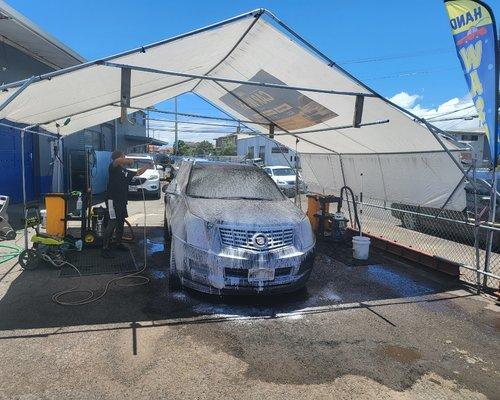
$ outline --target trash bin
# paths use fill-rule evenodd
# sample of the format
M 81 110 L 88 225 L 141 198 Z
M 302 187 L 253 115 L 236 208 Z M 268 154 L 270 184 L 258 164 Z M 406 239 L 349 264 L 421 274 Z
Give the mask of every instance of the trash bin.
M 307 194 L 308 202 L 308 206 L 306 215 L 308 216 L 313 232 L 316 234 L 318 230 L 319 222 L 317 215 L 322 213 L 322 209 L 321 211 L 320 195 L 314 194 Z M 324 207 L 327 214 L 329 211 L 329 204 L 325 203 Z M 328 228 L 328 223 L 329 222 L 325 221 L 324 228 Z

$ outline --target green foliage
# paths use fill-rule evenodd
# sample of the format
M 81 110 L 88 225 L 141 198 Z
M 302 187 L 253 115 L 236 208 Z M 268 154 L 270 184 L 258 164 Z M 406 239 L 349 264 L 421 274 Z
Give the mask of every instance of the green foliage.
M 195 148 L 195 154 L 198 155 L 204 155 L 206 156 L 214 153 L 214 146 L 209 141 L 205 140 L 198 143 L 197 144 Z

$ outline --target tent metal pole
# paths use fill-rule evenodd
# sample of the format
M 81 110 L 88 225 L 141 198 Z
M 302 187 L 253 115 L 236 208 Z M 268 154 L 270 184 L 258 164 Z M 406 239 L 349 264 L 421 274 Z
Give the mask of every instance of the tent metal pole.
M 37 126 L 38 125 L 30 125 L 20 130 L 21 140 L 21 156 L 22 178 L 23 200 L 23 206 L 24 228 L 24 249 L 27 250 L 28 248 L 28 243 L 27 220 L 27 209 L 26 188 L 26 184 L 25 161 L 25 135 L 26 131 Z
M 178 153 L 178 104 L 177 95 L 174 99 L 175 117 L 174 125 L 175 129 L 174 148 L 174 155 L 177 155 Z
M 464 175 L 455 187 L 451 194 L 448 197 L 444 203 L 440 208 L 438 212 L 435 217 L 436 220 L 439 217 L 446 206 L 450 201 L 458 190 L 463 182 L 465 181 L 467 175 Z M 473 166 L 472 164 L 467 170 L 466 173 L 468 174 L 471 170 Z
M 267 122 L 260 122 L 245 120 L 241 120 L 233 118 L 224 118 L 220 117 L 208 116 L 198 114 L 182 113 L 177 113 L 178 116 L 182 116 L 195 118 L 224 121 L 237 122 L 244 124 L 251 124 L 266 125 L 270 124 Z M 147 109 L 153 112 L 171 115 L 175 115 L 175 112 L 171 111 L 157 109 L 153 107 Z M 145 108 L 135 107 L 130 106 L 129 109 L 138 110 L 146 110 Z M 196 92 L 191 92 L 199 97 L 213 105 L 212 103 L 200 96 Z M 218 107 L 217 108 L 226 115 L 230 116 Z M 120 107 L 116 104 L 112 104 L 114 107 Z
M 191 92 L 201 99 L 212 105 L 215 108 L 232 119 L 233 121 L 237 121 L 239 125 L 242 125 L 251 131 L 257 136 L 261 136 L 275 144 L 278 148 L 285 161 L 291 169 L 292 165 L 283 151 L 283 145 L 275 140 L 270 138 L 268 135 L 259 132 L 245 124 L 243 121 L 232 118 L 227 112 L 216 105 L 212 103 L 196 92 Z M 238 131 L 239 133 L 239 126 Z
M 443 133 L 443 131 L 428 123 L 425 119 L 421 118 L 420 117 L 421 122 L 423 122 L 434 137 L 450 157 L 462 173 L 467 180 L 468 176 L 467 173 L 464 169 L 460 163 L 453 155 L 441 138 L 438 133 Z M 476 184 L 471 182 L 474 187 L 475 185 Z
M 329 90 L 317 88 L 311 88 L 278 84 L 253 81 L 249 81 L 203 75 L 186 73 L 166 70 L 161 70 L 153 68 L 130 65 L 103 61 L 100 65 L 118 68 L 129 68 L 136 71 L 183 77 L 197 79 L 228 83 L 245 85 L 290 90 L 338 95 L 350 96 L 377 97 L 377 95 L 371 93 L 367 93 L 343 91 Z
M 373 122 L 361 123 L 355 126 L 353 125 L 345 125 L 341 126 L 324 128 L 311 130 L 299 131 L 293 132 L 289 132 L 275 133 L 276 136 L 291 135 L 295 136 L 296 135 L 311 133 L 325 132 L 333 130 L 339 130 L 353 128 L 358 128 L 362 127 L 383 124 L 388 123 L 391 121 L 388 119 L 384 120 L 376 121 Z
M 452 154 L 443 142 L 432 129 L 434 129 L 440 133 L 443 133 L 443 131 L 427 122 L 425 119 L 418 116 L 389 100 L 384 97 L 369 87 L 337 64 L 334 61 L 319 50 L 313 45 L 296 32 L 267 9 L 265 9 L 263 14 L 268 16 L 281 26 L 286 31 L 305 45 L 310 50 L 325 61 L 326 61 L 327 65 L 338 70 L 354 81 L 359 85 L 368 91 L 376 97 L 416 120 L 425 124 L 428 129 L 433 135 L 447 153 L 463 174 L 465 174 L 465 171 L 458 161 L 454 158 Z
M 494 227 L 495 223 L 496 216 L 497 196 L 496 184 L 497 180 L 496 168 L 493 168 L 492 191 L 490 199 L 490 215 L 491 227 Z M 494 234 L 493 230 L 488 230 L 487 235 L 487 240 L 484 269 L 485 274 L 490 272 L 491 255 L 493 240 L 493 236 Z M 487 275 L 484 275 L 483 284 L 486 288 L 487 284 Z
M 258 14 L 262 14 L 266 10 L 259 8 L 219 22 L 179 35 L 166 39 L 147 45 L 139 47 L 123 52 L 112 55 L 98 60 L 94 60 L 45 74 L 40 75 L 35 77 L 35 81 L 39 81 L 52 78 L 70 72 L 78 70 L 104 62 L 136 53 L 144 53 L 149 49 L 185 38 L 229 24 L 245 18 L 252 17 Z M 11 88 L 21 86 L 26 80 L 26 79 L 10 83 L 0 86 L 0 91 Z
M 33 76 L 29 78 L 13 93 L 0 105 L 0 112 L 17 97 L 33 82 L 35 81 L 36 77 L 37 76 Z

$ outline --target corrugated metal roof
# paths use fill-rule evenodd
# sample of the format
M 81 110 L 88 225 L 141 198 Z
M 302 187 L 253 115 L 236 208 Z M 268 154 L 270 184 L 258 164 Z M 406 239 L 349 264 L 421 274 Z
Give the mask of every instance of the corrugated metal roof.
M 12 46 L 52 68 L 57 69 L 65 68 L 79 64 L 86 61 L 83 57 L 37 26 L 31 21 L 4 2 L 0 0 L 0 40 Z

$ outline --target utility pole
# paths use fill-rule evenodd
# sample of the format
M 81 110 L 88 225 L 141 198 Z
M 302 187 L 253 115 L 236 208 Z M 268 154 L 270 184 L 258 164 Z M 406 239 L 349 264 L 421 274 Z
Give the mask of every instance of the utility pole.
M 178 110 L 177 95 L 174 99 L 175 117 L 175 129 L 174 148 L 174 155 L 177 155 L 178 151 Z

